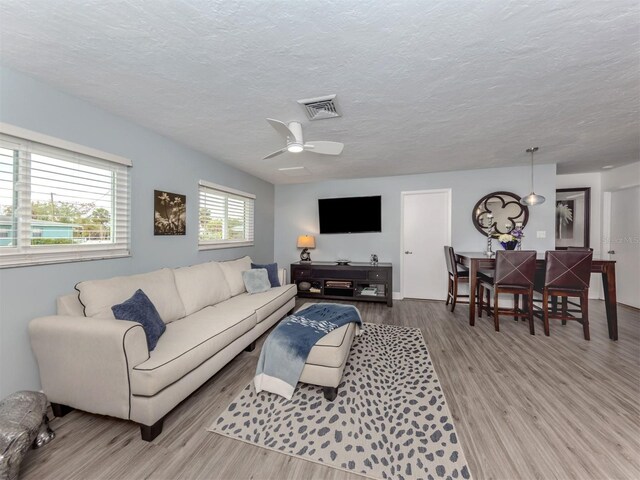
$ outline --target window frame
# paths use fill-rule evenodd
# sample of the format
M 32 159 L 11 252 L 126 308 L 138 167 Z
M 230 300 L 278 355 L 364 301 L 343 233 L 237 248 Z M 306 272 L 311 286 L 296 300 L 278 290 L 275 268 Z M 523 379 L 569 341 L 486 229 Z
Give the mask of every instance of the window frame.
M 247 247 L 255 245 L 255 205 L 256 195 L 246 192 L 203 180 L 199 180 L 198 187 L 198 250 L 207 250 L 229 248 Z M 202 202 L 202 197 L 203 193 L 218 194 L 230 198 L 236 198 L 241 197 L 245 202 L 249 200 L 251 209 L 248 220 L 247 215 L 246 202 L 244 211 L 245 219 L 245 239 L 241 240 L 231 240 L 227 239 L 213 240 L 202 240 L 200 233 L 201 228 L 200 217 L 200 211 L 203 207 Z M 226 207 L 223 221 L 225 226 L 229 219 L 229 211 Z M 246 233 L 250 233 L 250 239 L 246 238 Z M 250 226 L 247 226 L 247 221 L 250 221 Z M 223 227 L 223 233 L 227 229 Z M 228 207 L 227 201 L 224 206 Z
M 16 246 L 5 246 L 0 248 L 0 269 L 8 268 L 128 257 L 131 256 L 131 181 L 130 168 L 132 164 L 129 159 L 4 123 L 0 122 L 0 137 L 4 144 L 15 144 L 19 152 L 17 160 L 18 164 L 15 168 L 18 172 L 13 181 L 13 188 L 15 200 L 14 221 L 16 226 L 15 239 Z M 91 166 L 110 170 L 113 176 L 112 197 L 112 237 L 110 243 L 98 244 L 75 243 L 71 244 L 39 245 L 31 243 L 33 222 L 31 206 L 31 154 L 43 155 L 65 161 L 76 161 L 81 165 Z

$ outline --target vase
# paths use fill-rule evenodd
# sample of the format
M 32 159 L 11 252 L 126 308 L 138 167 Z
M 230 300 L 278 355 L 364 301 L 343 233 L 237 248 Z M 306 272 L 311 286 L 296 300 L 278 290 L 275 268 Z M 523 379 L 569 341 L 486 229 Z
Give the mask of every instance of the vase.
M 518 244 L 519 243 L 515 240 L 507 242 L 500 242 L 501 246 L 506 250 L 515 250 L 515 249 Z

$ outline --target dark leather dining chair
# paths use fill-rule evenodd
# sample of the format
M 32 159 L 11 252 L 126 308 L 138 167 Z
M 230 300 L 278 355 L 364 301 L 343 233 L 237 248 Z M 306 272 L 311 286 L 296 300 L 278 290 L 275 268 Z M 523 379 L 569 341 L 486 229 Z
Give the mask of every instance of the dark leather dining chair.
M 446 264 L 448 275 L 448 288 L 446 304 L 445 305 L 451 304 L 451 312 L 454 312 L 458 297 L 469 298 L 469 295 L 462 295 L 458 293 L 458 287 L 459 283 L 469 283 L 469 271 L 457 263 L 454 250 L 451 246 L 444 246 L 444 251 Z
M 480 306 L 478 310 L 478 316 L 481 317 L 483 308 L 491 315 L 490 302 L 490 296 L 485 307 L 483 298 L 485 292 L 493 290 L 494 294 L 494 302 L 493 313 L 495 330 L 499 332 L 499 314 L 509 315 L 515 318 L 524 317 L 528 318 L 530 334 L 534 335 L 535 331 L 533 319 L 533 301 L 534 279 L 536 268 L 536 251 L 508 251 L 496 252 L 495 272 L 493 280 L 480 277 L 478 298 Z M 513 309 L 499 308 L 499 297 L 500 293 L 514 294 L 514 304 Z M 527 307 L 520 310 L 519 301 L 519 295 L 523 295 L 523 305 Z
M 542 292 L 542 311 L 545 335 L 550 335 L 549 319 L 560 319 L 564 325 L 567 320 L 575 320 L 582 324 L 585 341 L 590 339 L 588 312 L 588 294 L 591 274 L 592 252 L 587 250 L 565 250 L 561 251 L 547 251 L 545 255 L 545 275 L 542 290 L 538 287 L 535 289 Z M 568 311 L 567 304 L 567 297 L 579 297 L 580 318 L 573 315 L 574 311 Z M 553 307 L 550 313 L 549 300 L 553 297 L 560 297 L 564 300 L 559 314 Z
M 572 246 L 568 246 L 565 250 L 574 251 L 589 251 L 593 252 L 593 248 L 587 247 Z M 580 304 L 570 301 L 564 296 L 562 306 L 566 312 L 569 305 L 580 308 Z M 557 297 L 552 297 L 553 312 L 557 311 Z M 562 320 L 562 325 L 566 324 L 566 320 Z M 572 312 L 575 310 L 568 310 Z M 577 310 L 578 312 L 581 310 Z

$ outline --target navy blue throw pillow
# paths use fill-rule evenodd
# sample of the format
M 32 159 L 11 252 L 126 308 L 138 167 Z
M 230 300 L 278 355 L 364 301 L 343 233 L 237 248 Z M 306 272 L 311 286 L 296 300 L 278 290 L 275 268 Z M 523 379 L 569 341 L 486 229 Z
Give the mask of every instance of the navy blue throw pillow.
M 281 285 L 278 276 L 278 270 L 277 263 L 265 264 L 264 265 L 251 263 L 251 269 L 266 269 L 268 274 L 269 281 L 272 287 L 280 287 Z
M 146 337 L 149 351 L 154 350 L 160 337 L 166 329 L 166 326 L 160 317 L 156 308 L 146 294 L 139 288 L 131 298 L 120 304 L 111 307 L 115 318 L 121 320 L 126 320 L 140 323 L 143 327 Z

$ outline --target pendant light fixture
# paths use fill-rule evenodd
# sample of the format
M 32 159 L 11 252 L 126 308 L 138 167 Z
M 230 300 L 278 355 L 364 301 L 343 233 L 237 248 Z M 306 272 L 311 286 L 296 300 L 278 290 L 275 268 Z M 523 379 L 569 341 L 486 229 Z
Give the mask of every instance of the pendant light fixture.
M 545 197 L 534 193 L 534 176 L 533 161 L 534 153 L 538 151 L 540 147 L 533 147 L 525 149 L 527 153 L 531 153 L 531 193 L 525 197 L 521 198 L 520 203 L 524 205 L 531 206 L 539 205 L 545 202 Z

